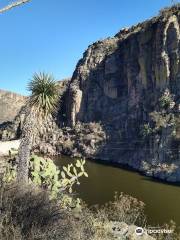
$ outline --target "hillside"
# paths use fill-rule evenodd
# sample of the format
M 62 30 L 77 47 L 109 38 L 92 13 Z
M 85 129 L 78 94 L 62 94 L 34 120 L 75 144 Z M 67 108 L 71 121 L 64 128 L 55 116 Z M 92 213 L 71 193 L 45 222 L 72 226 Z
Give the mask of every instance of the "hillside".
M 3 90 L 0 89 L 0 124 L 7 121 L 13 121 L 15 117 L 19 112 L 22 106 L 25 105 L 26 99 L 26 97 L 15 93 Z

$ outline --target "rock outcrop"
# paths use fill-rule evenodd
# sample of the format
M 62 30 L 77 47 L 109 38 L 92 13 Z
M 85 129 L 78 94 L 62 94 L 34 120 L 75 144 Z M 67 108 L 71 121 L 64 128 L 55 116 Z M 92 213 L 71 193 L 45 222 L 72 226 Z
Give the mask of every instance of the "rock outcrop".
M 180 151 L 179 107 L 180 99 L 180 10 L 180 6 L 176 5 L 170 9 L 163 10 L 159 16 L 127 29 L 122 30 L 112 38 L 99 41 L 89 46 L 83 57 L 79 62 L 74 73 L 68 90 L 67 107 L 68 125 L 75 126 L 77 122 L 101 122 L 104 127 L 107 137 L 106 143 L 96 154 L 96 158 L 104 159 L 109 161 L 127 164 L 137 169 L 143 169 L 143 161 L 156 165 L 165 162 L 172 163 L 180 160 L 179 150 Z M 150 121 L 150 113 L 156 110 L 160 98 L 167 88 L 173 96 L 176 103 L 176 113 L 177 123 L 175 136 L 171 136 L 171 130 L 168 134 L 168 127 L 164 127 L 161 133 L 154 134 L 145 140 L 141 135 L 141 130 L 142 126 Z
M 19 112 L 22 107 L 23 106 L 24 106 L 26 101 L 26 97 L 18 94 L 7 91 L 1 90 L 0 88 L 0 124 L 4 122 L 13 121 L 16 116 Z
M 129 125 L 128 120 L 146 120 L 148 111 L 153 107 L 161 91 L 167 88 L 171 89 L 172 93 L 179 95 L 180 89 L 179 50 L 180 34 L 179 25 L 180 19 L 179 8 L 173 8 L 160 16 L 128 29 L 120 31 L 115 37 L 99 41 L 90 46 L 78 64 L 72 78 L 69 90 L 69 96 L 72 101 L 68 111 L 70 121 L 73 125 L 78 120 L 87 122 L 92 121 L 104 121 L 106 124 L 113 121 L 119 122 L 119 119 L 125 125 Z M 122 120 L 123 116 L 125 120 Z

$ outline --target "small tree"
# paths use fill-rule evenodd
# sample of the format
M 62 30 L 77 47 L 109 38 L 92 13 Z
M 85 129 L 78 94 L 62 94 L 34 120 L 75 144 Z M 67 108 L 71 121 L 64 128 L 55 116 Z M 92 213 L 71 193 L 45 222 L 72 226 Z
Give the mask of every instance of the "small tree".
M 42 125 L 44 121 L 46 121 L 47 117 L 53 113 L 56 109 L 58 101 L 58 92 L 56 84 L 52 75 L 47 74 L 43 73 L 34 74 L 33 78 L 28 85 L 28 90 L 31 91 L 31 95 L 27 103 L 27 109 L 23 127 L 22 132 L 20 147 L 19 146 L 18 160 L 17 179 L 19 183 L 28 183 L 28 171 L 29 165 L 30 153 L 33 143 L 35 137 L 38 132 L 38 128 Z

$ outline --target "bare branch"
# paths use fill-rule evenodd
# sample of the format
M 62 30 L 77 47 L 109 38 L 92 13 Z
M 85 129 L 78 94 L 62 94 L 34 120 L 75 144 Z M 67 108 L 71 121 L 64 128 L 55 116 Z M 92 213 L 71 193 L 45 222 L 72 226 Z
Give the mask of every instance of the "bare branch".
M 8 5 L 1 9 L 0 10 L 0 14 L 5 12 L 6 11 L 7 11 L 13 8 L 28 2 L 31 0 L 20 0 L 18 1 L 17 1 Z

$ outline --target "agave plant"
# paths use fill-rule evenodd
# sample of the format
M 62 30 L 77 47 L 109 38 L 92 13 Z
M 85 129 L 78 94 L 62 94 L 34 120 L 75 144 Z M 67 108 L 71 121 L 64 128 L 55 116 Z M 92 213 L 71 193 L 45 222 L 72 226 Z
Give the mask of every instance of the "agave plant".
M 27 109 L 24 123 L 22 131 L 21 141 L 19 149 L 18 158 L 18 169 L 17 176 L 18 182 L 23 183 L 28 183 L 28 172 L 30 153 L 32 147 L 33 141 L 36 136 L 38 127 L 42 120 L 45 122 L 49 115 L 56 111 L 57 107 L 58 99 L 58 92 L 56 82 L 53 77 L 54 76 L 44 73 L 35 73 L 32 79 L 28 85 L 28 90 L 32 92 L 27 103 Z

